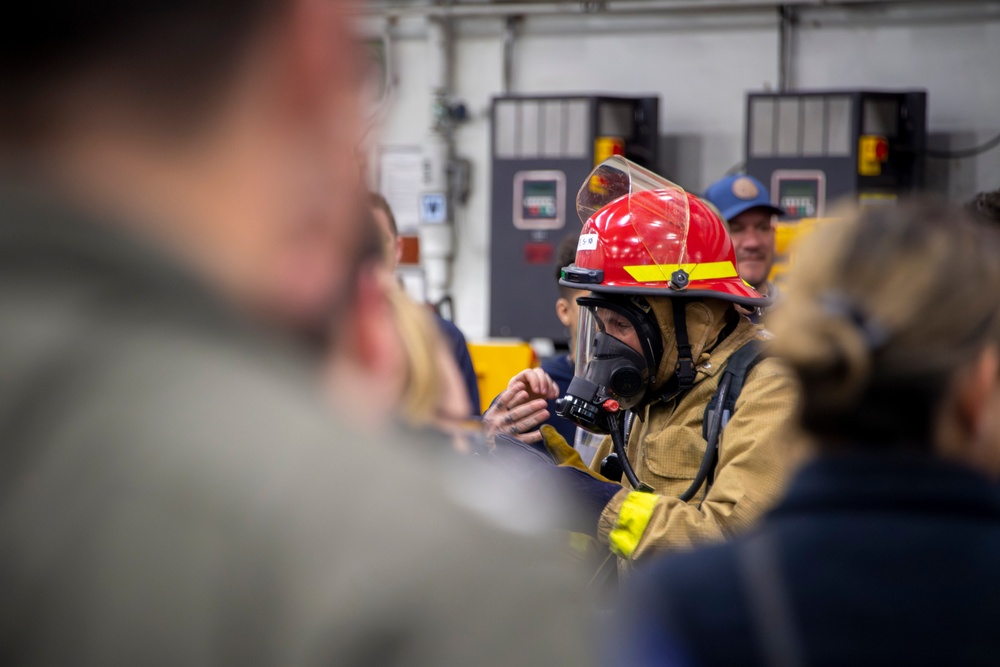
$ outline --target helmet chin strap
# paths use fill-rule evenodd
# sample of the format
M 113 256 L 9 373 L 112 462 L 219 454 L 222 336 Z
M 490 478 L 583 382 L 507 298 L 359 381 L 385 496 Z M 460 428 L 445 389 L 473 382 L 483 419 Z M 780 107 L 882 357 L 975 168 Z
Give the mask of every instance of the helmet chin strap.
M 686 303 L 684 299 L 673 298 L 671 301 L 678 354 L 678 358 L 675 368 L 675 375 L 678 381 L 678 388 L 680 392 L 685 392 L 693 386 L 695 378 L 695 370 L 686 322 Z

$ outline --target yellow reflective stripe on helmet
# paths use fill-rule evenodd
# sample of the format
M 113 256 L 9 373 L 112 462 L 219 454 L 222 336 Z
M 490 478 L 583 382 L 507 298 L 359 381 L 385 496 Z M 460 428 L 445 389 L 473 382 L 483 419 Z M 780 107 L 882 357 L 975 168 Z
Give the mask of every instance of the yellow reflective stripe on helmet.
M 630 558 L 638 546 L 651 518 L 658 496 L 650 493 L 633 491 L 627 495 L 618 514 L 616 526 L 609 534 L 609 544 L 612 551 L 623 558 Z
M 682 269 L 688 274 L 689 280 L 707 280 L 738 277 L 738 273 L 734 264 L 730 261 L 681 264 L 665 264 L 626 266 L 624 270 L 638 282 L 648 282 L 669 281 L 673 272 Z

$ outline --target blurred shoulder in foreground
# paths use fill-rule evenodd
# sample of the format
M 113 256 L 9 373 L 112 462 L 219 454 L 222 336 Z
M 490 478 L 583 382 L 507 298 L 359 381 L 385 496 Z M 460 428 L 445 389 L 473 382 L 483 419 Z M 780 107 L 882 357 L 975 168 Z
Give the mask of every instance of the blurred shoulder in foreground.
M 353 156 L 359 135 L 356 57 L 344 2 L 308 1 L 98 3 L 26 7 L 16 33 L 0 45 L 0 170 L 0 481 L 0 662 L 7 664 L 263 664 L 427 665 L 588 663 L 578 581 L 539 527 L 509 521 L 507 498 L 490 492 L 490 476 L 453 467 L 367 435 L 346 404 L 335 419 L 319 393 L 319 353 L 333 322 L 347 319 L 365 261 L 364 192 Z

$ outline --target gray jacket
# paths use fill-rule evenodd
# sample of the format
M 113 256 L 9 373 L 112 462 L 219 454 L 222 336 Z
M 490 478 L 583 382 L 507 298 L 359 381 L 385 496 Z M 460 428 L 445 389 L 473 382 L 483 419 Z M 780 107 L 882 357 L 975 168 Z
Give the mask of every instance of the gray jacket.
M 585 664 L 590 660 L 578 582 L 557 548 L 524 528 L 517 505 L 488 472 L 474 468 L 455 473 L 404 444 L 375 442 L 332 420 L 318 396 L 306 358 L 229 312 L 210 292 L 143 242 L 40 201 L 7 192 L 0 195 L 0 664 L 458 665 Z

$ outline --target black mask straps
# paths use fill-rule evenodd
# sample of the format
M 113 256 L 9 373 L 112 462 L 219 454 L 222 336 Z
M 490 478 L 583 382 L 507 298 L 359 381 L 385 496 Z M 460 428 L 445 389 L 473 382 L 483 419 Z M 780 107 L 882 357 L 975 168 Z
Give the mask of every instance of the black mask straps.
M 671 300 L 678 355 L 675 372 L 678 382 L 678 388 L 680 392 L 685 392 L 693 386 L 695 378 L 694 362 L 686 324 L 686 300 L 675 298 Z

